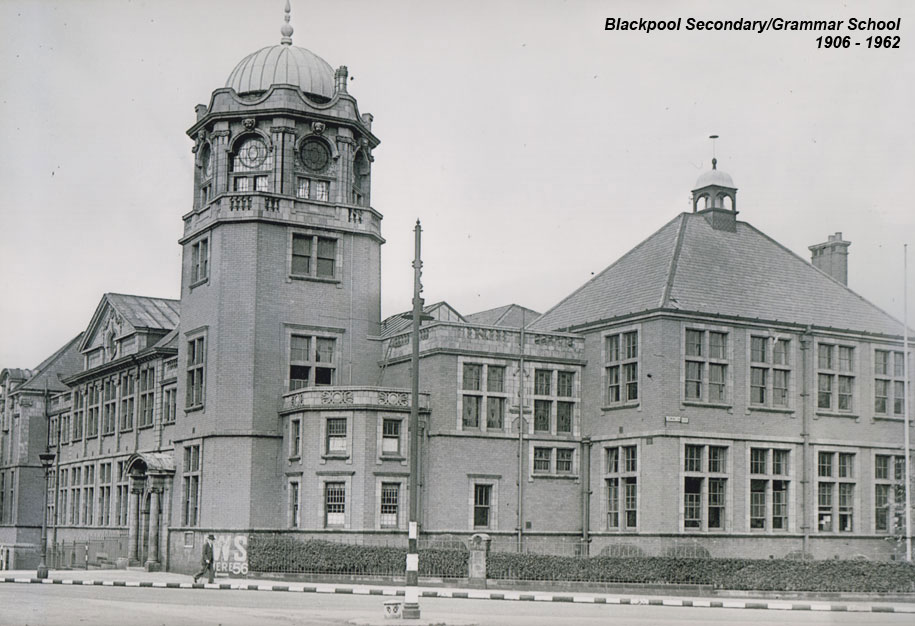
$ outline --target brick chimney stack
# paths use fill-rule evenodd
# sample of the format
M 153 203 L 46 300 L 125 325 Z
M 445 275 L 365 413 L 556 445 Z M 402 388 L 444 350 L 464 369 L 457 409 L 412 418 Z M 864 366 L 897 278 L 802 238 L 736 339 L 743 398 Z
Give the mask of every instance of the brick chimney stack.
M 833 235 L 829 235 L 827 242 L 809 246 L 812 256 L 811 261 L 813 265 L 846 286 L 848 281 L 847 274 L 847 266 L 848 248 L 852 242 L 842 240 L 842 232 L 837 232 Z

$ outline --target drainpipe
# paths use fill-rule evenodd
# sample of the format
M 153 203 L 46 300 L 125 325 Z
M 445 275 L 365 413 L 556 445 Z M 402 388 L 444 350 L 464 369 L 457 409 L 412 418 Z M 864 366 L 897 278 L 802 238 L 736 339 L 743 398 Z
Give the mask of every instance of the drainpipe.
M 812 340 L 811 328 L 808 326 L 801 337 L 801 366 L 800 370 L 801 386 L 801 399 L 802 437 L 803 441 L 801 466 L 802 470 L 801 484 L 802 488 L 801 509 L 801 528 L 803 535 L 802 551 L 805 556 L 809 554 L 809 543 L 811 526 L 810 519 L 811 509 L 809 501 L 811 494 L 810 439 L 810 414 L 809 369 L 811 361 L 810 352 Z
M 589 557 L 590 530 L 589 526 L 590 514 L 590 457 L 591 439 L 587 437 L 582 438 L 581 457 L 581 504 L 582 526 L 582 538 L 581 557 Z

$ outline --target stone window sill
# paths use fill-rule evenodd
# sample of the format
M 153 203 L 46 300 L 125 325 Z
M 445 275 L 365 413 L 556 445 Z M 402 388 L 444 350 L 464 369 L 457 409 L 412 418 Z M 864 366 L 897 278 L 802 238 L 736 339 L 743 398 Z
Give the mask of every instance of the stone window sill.
M 685 400 L 681 401 L 681 406 L 691 406 L 707 408 L 715 408 L 731 410 L 734 406 L 732 404 L 722 403 L 716 403 L 706 402 L 694 400 Z
M 639 408 L 641 402 L 637 401 L 629 401 L 631 402 L 618 403 L 607 405 L 601 407 L 601 411 L 611 411 L 623 409 L 635 408 Z

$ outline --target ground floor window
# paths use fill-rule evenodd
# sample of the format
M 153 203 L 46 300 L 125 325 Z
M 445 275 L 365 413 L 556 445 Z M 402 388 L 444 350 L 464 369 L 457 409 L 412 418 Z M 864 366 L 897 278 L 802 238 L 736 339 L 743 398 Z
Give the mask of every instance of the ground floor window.
M 474 493 L 473 522 L 474 528 L 490 528 L 492 524 L 492 484 L 474 484 Z
M 380 524 L 382 528 L 398 528 L 398 517 L 400 505 L 400 483 L 382 483 L 381 488 L 380 517 Z
M 346 500 L 346 487 L 344 482 L 326 482 L 325 487 L 324 499 L 325 501 L 325 527 L 345 527 Z

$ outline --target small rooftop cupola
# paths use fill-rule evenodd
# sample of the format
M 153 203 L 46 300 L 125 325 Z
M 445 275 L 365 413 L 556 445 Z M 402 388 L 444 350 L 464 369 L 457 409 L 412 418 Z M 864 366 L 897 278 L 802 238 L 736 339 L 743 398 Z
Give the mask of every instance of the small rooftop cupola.
M 809 246 L 812 256 L 811 261 L 814 266 L 836 280 L 847 286 L 847 276 L 848 248 L 852 242 L 843 240 L 841 232 L 837 232 L 833 235 L 829 235 L 826 242 Z
M 702 213 L 714 229 L 736 232 L 736 198 L 737 190 L 730 176 L 726 173 L 717 169 L 717 158 L 712 157 L 712 170 L 702 174 L 698 179 L 692 192 L 693 212 Z M 717 139 L 717 135 L 711 135 L 711 139 Z

